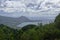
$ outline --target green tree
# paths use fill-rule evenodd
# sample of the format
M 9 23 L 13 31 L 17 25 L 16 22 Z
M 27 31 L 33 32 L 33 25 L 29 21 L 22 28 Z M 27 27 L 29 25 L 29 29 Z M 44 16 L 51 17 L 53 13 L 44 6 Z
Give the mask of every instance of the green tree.
M 1 24 L 0 27 L 0 40 L 15 40 L 15 35 L 16 37 L 15 33 L 16 34 L 14 29 L 8 27 L 8 26 Z
M 32 25 L 27 25 L 22 28 L 23 31 L 26 31 L 30 29 L 36 28 L 36 25 L 30 24 Z
M 55 26 L 60 29 L 60 14 L 56 17 L 55 22 Z
M 22 34 L 21 39 L 22 40 L 39 40 L 38 34 L 36 30 L 35 29 L 31 29 L 27 31 Z

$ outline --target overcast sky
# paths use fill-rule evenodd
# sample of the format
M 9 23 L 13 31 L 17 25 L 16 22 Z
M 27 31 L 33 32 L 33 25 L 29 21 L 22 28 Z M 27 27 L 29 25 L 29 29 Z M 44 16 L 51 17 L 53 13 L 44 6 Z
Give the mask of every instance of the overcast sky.
M 15 17 L 25 16 L 30 17 L 54 17 L 59 13 L 60 9 L 60 0 L 9 0 L 11 1 L 7 0 L 0 0 L 0 13 L 1 11 L 2 9 L 2 14 L 1 12 L 0 15 L 4 16 Z

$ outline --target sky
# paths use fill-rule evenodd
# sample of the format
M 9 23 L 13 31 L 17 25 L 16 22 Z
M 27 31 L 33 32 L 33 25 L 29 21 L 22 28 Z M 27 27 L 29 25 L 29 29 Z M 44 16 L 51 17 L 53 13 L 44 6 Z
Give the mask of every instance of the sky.
M 60 11 L 60 0 L 0 0 L 0 14 L 1 16 L 14 17 L 26 16 L 31 18 L 31 17 L 35 18 L 34 17 L 47 17 L 51 18 L 56 17 L 56 14 L 57 16 Z M 38 18 L 38 19 L 39 19 L 40 18 Z

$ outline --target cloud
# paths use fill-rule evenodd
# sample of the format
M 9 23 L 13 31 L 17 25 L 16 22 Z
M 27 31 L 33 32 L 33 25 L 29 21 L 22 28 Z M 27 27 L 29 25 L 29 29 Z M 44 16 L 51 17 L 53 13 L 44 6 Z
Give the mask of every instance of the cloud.
M 44 16 L 45 15 L 46 16 L 48 15 L 46 14 L 51 15 L 55 14 L 56 16 L 56 11 L 58 13 L 60 9 L 60 0 L 21 0 L 17 1 L 6 1 L 1 4 L 2 8 L 0 8 L 0 10 L 4 10 L 2 11 L 9 13 L 8 17 L 9 16 L 13 15 L 11 16 L 16 17 L 18 17 L 23 15 L 24 16 L 28 16 L 29 17 L 34 16 L 34 17 L 43 15 Z M 3 14 L 2 13 L 2 15 L 3 15 Z M 6 17 L 6 14 L 5 15 Z
M 59 0 L 56 1 L 56 0 L 37 0 L 37 1 L 35 0 L 6 1 L 4 2 L 4 5 L 6 5 L 6 7 L 5 7 L 5 11 L 8 11 L 9 12 L 11 10 L 11 12 L 15 12 L 17 9 L 18 11 L 25 11 L 25 10 L 27 11 L 31 9 L 31 10 L 34 10 L 36 12 L 38 10 L 39 11 L 49 10 L 50 9 L 56 8 L 57 9 L 58 7 L 60 7 L 59 4 L 60 4 L 59 2 Z M 30 5 L 27 7 L 27 5 Z M 15 11 L 13 11 L 13 8 Z M 10 8 L 12 8 L 10 9 Z M 9 9 L 7 10 L 7 9 Z M 40 9 L 39 8 L 40 8 Z M 27 10 L 26 9 L 27 9 Z

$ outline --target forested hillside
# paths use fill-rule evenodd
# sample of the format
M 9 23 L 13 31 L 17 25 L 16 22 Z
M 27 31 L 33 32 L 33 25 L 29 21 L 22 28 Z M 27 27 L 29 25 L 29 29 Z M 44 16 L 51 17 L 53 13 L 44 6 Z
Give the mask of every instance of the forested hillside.
M 42 23 L 37 26 L 35 25 L 28 25 L 24 27 L 21 29 L 14 29 L 2 24 L 0 24 L 0 40 L 60 40 L 60 13 L 56 18 L 54 22 L 55 23 L 53 23 L 42 25 Z

